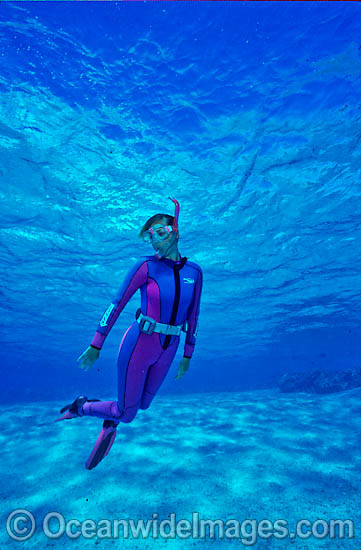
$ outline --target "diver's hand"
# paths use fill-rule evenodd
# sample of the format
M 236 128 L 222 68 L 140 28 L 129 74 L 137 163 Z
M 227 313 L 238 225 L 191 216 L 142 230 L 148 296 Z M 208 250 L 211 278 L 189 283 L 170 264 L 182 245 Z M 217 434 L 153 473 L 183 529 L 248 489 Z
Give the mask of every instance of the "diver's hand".
M 77 362 L 80 362 L 79 367 L 86 371 L 94 364 L 99 357 L 101 351 L 97 349 L 90 346 L 89 346 L 83 354 L 78 357 Z
M 187 370 L 188 370 L 190 362 L 190 358 L 187 358 L 183 357 L 179 365 L 177 374 L 175 377 L 176 381 L 177 380 L 181 379 Z

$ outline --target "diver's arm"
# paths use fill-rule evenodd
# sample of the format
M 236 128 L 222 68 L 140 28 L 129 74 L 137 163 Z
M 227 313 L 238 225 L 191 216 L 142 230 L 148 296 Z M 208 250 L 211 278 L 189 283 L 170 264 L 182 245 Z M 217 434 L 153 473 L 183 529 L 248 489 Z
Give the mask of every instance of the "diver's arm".
M 198 265 L 198 275 L 194 290 L 193 299 L 187 314 L 188 327 L 186 335 L 184 351 L 183 359 L 191 359 L 193 354 L 194 349 L 196 342 L 196 337 L 198 330 L 198 319 L 200 311 L 200 304 L 203 282 L 203 274 L 201 269 Z
M 101 350 L 106 337 L 123 309 L 133 295 L 142 285 L 146 283 L 148 274 L 148 268 L 147 261 L 141 258 L 135 264 L 128 272 L 122 284 L 113 300 L 104 313 L 99 323 L 92 341 L 90 347 Z

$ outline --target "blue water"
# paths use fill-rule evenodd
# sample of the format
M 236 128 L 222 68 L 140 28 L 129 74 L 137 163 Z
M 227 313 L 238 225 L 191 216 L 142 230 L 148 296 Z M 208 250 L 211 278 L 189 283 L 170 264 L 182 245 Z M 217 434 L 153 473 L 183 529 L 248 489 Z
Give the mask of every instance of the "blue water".
M 178 364 L 183 354 L 183 338 L 169 374 L 150 410 L 125 427 L 118 439 L 128 442 L 125 429 L 153 430 L 146 445 L 157 454 L 159 445 L 166 453 L 167 437 L 158 441 L 158 427 L 167 415 L 182 440 L 178 421 L 192 423 L 194 407 L 202 407 L 202 394 L 207 404 L 200 424 L 205 428 L 214 421 L 221 448 L 225 433 L 230 434 L 216 477 L 221 478 L 225 468 L 235 468 L 232 448 L 259 447 L 265 478 L 253 471 L 262 505 L 258 511 L 266 517 L 266 504 L 279 499 L 280 485 L 290 491 L 295 481 L 267 474 L 267 455 L 276 453 L 273 465 L 277 470 L 279 445 L 285 421 L 291 437 L 281 451 L 297 461 L 301 455 L 296 495 L 287 494 L 280 514 L 285 516 L 293 498 L 305 498 L 309 486 L 305 471 L 326 455 L 314 455 L 311 440 L 328 449 L 325 431 L 314 425 L 327 417 L 329 436 L 350 429 L 346 416 L 336 419 L 341 403 L 332 397 L 306 405 L 296 397 L 284 407 L 296 408 L 301 416 L 279 418 L 279 434 L 264 447 L 264 433 L 256 430 L 251 443 L 242 436 L 234 414 L 241 392 L 248 391 L 250 403 L 267 395 L 265 417 L 254 415 L 244 430 L 249 438 L 250 426 L 264 425 L 277 408 L 277 382 L 284 372 L 360 368 L 361 225 L 360 157 L 361 157 L 361 9 L 359 2 L 0 2 L 0 271 L 1 272 L 1 388 L 4 426 L 10 406 L 18 434 L 21 426 L 27 431 L 18 439 L 17 462 L 11 463 L 15 448 L 7 448 L 17 490 L 35 492 L 45 510 L 57 488 L 44 486 L 34 474 L 21 475 L 19 457 L 28 465 L 46 460 L 41 479 L 58 480 L 62 487 L 74 484 L 61 457 L 64 455 L 83 493 L 91 478 L 101 511 L 104 503 L 99 494 L 107 468 L 105 461 L 95 470 L 93 478 L 82 467 L 99 430 L 91 419 L 83 419 L 92 437 L 76 424 L 32 432 L 37 402 L 41 411 L 41 422 L 57 413 L 60 405 L 79 394 L 116 398 L 116 357 L 123 333 L 133 321 L 140 302 L 139 292 L 132 297 L 109 335 L 97 363 L 86 374 L 75 361 L 91 342 L 99 320 L 122 282 L 124 276 L 140 256 L 154 253 L 136 237 L 145 221 L 156 212 L 174 213 L 168 195 L 180 201 L 179 252 L 202 267 L 204 277 L 198 337 L 189 372 L 179 381 L 174 380 Z M 210 472 L 214 457 L 195 434 L 190 443 L 199 467 L 187 470 L 187 460 L 176 465 L 177 475 L 169 473 L 169 460 L 173 465 L 186 450 L 174 442 L 174 453 L 164 458 L 163 477 L 168 473 L 175 493 L 183 494 L 201 468 Z M 208 502 L 211 495 L 224 502 L 224 515 L 237 509 L 247 475 L 241 454 L 232 477 L 216 488 L 208 476 L 208 491 L 202 495 L 202 483 L 193 493 Z M 344 485 L 341 493 L 349 503 L 357 484 L 358 455 L 351 443 L 341 464 L 345 438 L 327 454 Z M 126 473 L 119 443 L 107 458 L 110 488 L 122 478 L 131 484 L 115 497 L 122 502 L 131 493 L 136 500 L 143 467 L 138 463 Z M 305 507 L 321 515 L 322 501 L 329 506 L 329 517 L 344 510 L 335 495 L 321 493 L 314 476 L 314 500 Z M 153 486 L 158 502 L 163 494 L 158 483 L 160 472 L 146 464 L 144 486 Z M 185 492 L 181 508 L 189 513 L 198 507 Z M 324 474 L 322 492 L 332 485 L 332 468 Z M 323 547 L 314 540 L 293 544 L 294 548 Z M 216 403 L 229 398 L 229 409 L 223 418 Z M 237 485 L 236 499 L 231 507 L 224 494 Z M 296 453 L 293 444 L 296 433 L 307 438 Z M 134 442 L 135 456 L 141 461 L 142 440 Z M 78 435 L 85 448 L 79 456 L 74 451 Z M 307 424 L 316 402 L 321 414 Z M 163 502 L 164 512 L 175 509 Z M 172 403 L 180 403 L 181 416 Z M 348 410 L 347 395 L 341 405 Z M 49 440 L 54 450 L 49 459 Z

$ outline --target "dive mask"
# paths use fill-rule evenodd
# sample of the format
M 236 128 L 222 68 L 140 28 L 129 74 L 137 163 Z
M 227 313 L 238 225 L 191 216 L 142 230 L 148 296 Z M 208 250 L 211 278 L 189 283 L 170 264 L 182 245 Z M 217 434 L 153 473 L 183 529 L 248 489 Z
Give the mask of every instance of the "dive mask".
M 168 238 L 173 229 L 171 225 L 156 224 L 146 231 L 145 231 L 143 235 L 143 239 L 145 242 L 156 241 L 162 241 Z

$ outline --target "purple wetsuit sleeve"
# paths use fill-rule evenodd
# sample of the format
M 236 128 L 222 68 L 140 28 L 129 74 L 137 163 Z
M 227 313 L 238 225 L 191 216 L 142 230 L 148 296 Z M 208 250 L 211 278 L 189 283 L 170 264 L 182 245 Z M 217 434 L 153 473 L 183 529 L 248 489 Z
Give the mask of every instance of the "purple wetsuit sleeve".
M 133 295 L 142 285 L 146 283 L 148 275 L 148 268 L 147 261 L 140 258 L 127 274 L 114 299 L 104 313 L 98 325 L 96 332 L 90 345 L 100 350 L 102 347 L 105 339 L 123 309 Z
M 198 320 L 200 309 L 200 303 L 203 281 L 203 274 L 201 269 L 199 268 L 197 281 L 195 285 L 193 297 L 192 301 L 187 313 L 188 329 L 186 334 L 184 352 L 185 357 L 191 358 L 193 353 L 196 341 L 196 337 L 198 330 Z

